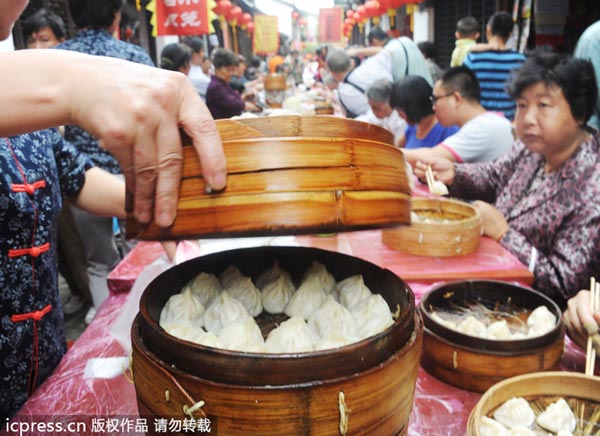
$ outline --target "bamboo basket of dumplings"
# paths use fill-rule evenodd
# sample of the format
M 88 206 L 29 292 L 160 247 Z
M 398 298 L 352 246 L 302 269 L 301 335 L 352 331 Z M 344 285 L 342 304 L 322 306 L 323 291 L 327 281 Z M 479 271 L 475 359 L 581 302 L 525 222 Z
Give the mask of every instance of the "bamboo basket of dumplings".
M 386 229 L 382 230 L 382 240 L 384 244 L 395 250 L 414 255 L 440 257 L 447 257 L 464 255 L 477 251 L 481 235 L 481 218 L 478 210 L 469 204 L 461 201 L 441 198 L 413 198 L 411 208 L 411 224 L 407 226 Z
M 425 328 L 423 351 L 421 362 L 424 369 L 434 376 L 448 383 L 464 389 L 482 392 L 501 380 L 526 373 L 555 370 L 563 353 L 565 329 L 559 307 L 546 296 L 529 288 L 505 282 L 489 280 L 465 280 L 444 283 L 433 287 L 422 299 L 419 308 L 424 320 Z
M 215 253 L 185 262 L 161 274 L 147 288 L 142 295 L 139 313 L 132 328 L 133 372 L 140 416 L 210 419 L 212 432 L 218 435 L 274 435 L 389 435 L 406 434 L 413 400 L 421 349 L 423 327 L 421 318 L 415 309 L 413 292 L 402 280 L 389 271 L 355 257 L 313 248 L 297 247 L 260 247 Z M 362 275 L 365 285 L 385 301 L 386 309 L 393 313 L 391 324 L 379 333 L 348 345 L 323 350 L 286 353 L 236 351 L 193 343 L 168 334 L 159 323 L 165 304 L 200 272 L 220 274 L 233 265 L 254 281 L 275 262 L 298 283 L 313 261 L 322 264 L 337 282 L 355 274 Z M 263 318 L 264 313 L 255 317 L 264 336 L 271 330 L 282 327 L 284 322 Z
M 498 419 L 506 425 L 524 427 L 532 431 L 530 433 L 524 432 L 512 434 L 549 434 L 597 435 L 600 430 L 600 378 L 595 376 L 586 376 L 582 373 L 555 371 L 526 374 L 513 377 L 493 385 L 483 395 L 470 414 L 467 426 L 467 436 L 483 436 L 487 434 L 504 434 L 501 427 L 498 433 L 482 429 L 482 419 Z M 534 413 L 527 412 L 522 404 L 514 407 L 508 407 L 501 413 L 499 409 L 513 398 L 524 399 Z M 553 403 L 560 404 L 562 398 L 569 410 L 560 410 L 565 408 L 549 408 Z M 544 422 L 540 425 L 540 414 L 546 413 Z M 563 433 L 559 433 L 561 426 L 566 427 Z
M 410 191 L 402 153 L 393 146 L 393 135 L 385 129 L 368 123 L 333 117 L 311 116 L 282 116 L 217 121 L 227 161 L 228 181 L 226 190 L 216 193 L 206 193 L 207 186 L 201 174 L 200 163 L 189 138 L 182 133 L 183 151 L 183 172 L 176 218 L 172 228 L 161 229 L 154 225 L 142 226 L 130 216 L 127 223 L 127 237 L 142 239 L 180 239 L 193 237 L 242 236 L 250 235 L 335 232 L 344 230 L 381 227 L 408 223 L 410 211 Z

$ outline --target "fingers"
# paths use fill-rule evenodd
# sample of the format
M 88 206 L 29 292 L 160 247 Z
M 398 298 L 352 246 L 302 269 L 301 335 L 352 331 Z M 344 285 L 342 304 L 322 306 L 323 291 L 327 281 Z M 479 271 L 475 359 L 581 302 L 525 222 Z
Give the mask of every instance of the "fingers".
M 180 115 L 180 122 L 185 131 L 192 139 L 200 160 L 203 174 L 205 179 L 213 190 L 221 190 L 225 188 L 226 182 L 226 162 L 221 140 L 217 127 L 207 108 L 197 96 L 190 84 L 189 87 L 185 92 L 194 94 L 189 98 L 186 97 L 182 105 Z
M 134 189 L 135 202 L 134 209 L 134 215 L 137 221 L 144 224 L 149 223 L 152 219 L 152 214 L 154 207 L 154 198 L 156 183 L 158 178 L 157 171 L 158 140 L 157 135 L 158 129 L 151 125 L 148 128 L 139 130 L 137 135 L 134 139 L 134 157 L 133 168 L 135 180 Z M 155 216 L 155 222 L 159 225 L 161 225 Z M 167 227 L 171 223 L 163 225 Z

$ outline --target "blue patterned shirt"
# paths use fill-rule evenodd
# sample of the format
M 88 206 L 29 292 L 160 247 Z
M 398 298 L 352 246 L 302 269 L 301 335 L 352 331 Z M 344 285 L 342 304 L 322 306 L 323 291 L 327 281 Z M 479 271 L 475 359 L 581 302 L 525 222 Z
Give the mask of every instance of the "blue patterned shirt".
M 9 138 L 0 138 L 0 357 L 0 417 L 12 416 L 22 405 L 29 395 L 51 372 L 59 362 L 66 350 L 63 315 L 58 288 L 56 240 L 56 219 L 62 204 L 63 198 L 75 196 L 81 189 L 85 180 L 85 172 L 93 165 L 71 145 L 65 142 L 56 129 L 51 129 Z M 34 358 L 34 325 L 38 327 L 38 359 Z M 31 319 L 32 313 L 47 310 L 37 322 Z
M 509 96 L 505 90 L 506 84 L 513 70 L 519 68 L 525 60 L 525 56 L 517 51 L 511 49 L 509 50 L 492 50 L 480 52 L 470 52 L 462 64 L 473 70 L 478 79 L 481 90 L 481 103 L 484 108 L 489 111 L 503 113 L 506 118 L 513 121 L 516 110 L 516 105 L 514 100 Z
M 139 46 L 121 41 L 116 39 L 105 30 L 81 30 L 75 37 L 56 46 L 57 49 L 69 50 L 93 55 L 113 57 L 147 65 L 153 66 L 153 62 L 146 52 Z M 118 162 L 112 154 L 100 147 L 97 140 L 89 133 L 77 126 L 65 126 L 65 138 L 76 146 L 81 152 L 86 154 L 97 166 L 113 174 L 121 174 L 122 172 Z M 116 76 L 114 80 L 120 80 Z

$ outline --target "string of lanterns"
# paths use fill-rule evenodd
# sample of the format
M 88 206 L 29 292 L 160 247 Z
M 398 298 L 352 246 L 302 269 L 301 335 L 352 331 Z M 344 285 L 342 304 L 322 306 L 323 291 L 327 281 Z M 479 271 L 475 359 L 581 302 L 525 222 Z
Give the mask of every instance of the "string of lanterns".
M 422 0 L 367 0 L 364 4 L 359 6 L 354 11 L 353 9 L 346 11 L 346 17 L 344 23 L 344 36 L 348 37 L 352 32 L 353 26 L 358 25 L 361 32 L 365 23 L 371 18 L 374 25 L 378 25 L 382 15 L 388 15 L 390 18 L 390 25 L 394 27 L 395 18 L 397 13 L 396 9 L 409 4 L 421 3 Z
M 235 6 L 228 0 L 218 0 L 216 5 L 212 10 L 218 17 L 221 22 L 225 21 L 234 29 L 238 26 L 243 30 L 245 30 L 249 33 L 254 33 L 255 26 L 251 14 L 243 12 L 239 6 Z

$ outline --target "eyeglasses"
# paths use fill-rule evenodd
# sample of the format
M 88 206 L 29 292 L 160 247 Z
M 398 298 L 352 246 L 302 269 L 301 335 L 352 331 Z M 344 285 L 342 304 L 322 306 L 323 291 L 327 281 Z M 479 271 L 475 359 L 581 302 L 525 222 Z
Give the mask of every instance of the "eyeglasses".
M 441 99 L 454 95 L 454 93 L 452 92 L 441 96 L 437 96 L 431 95 L 429 98 L 433 106 L 434 105 Z

